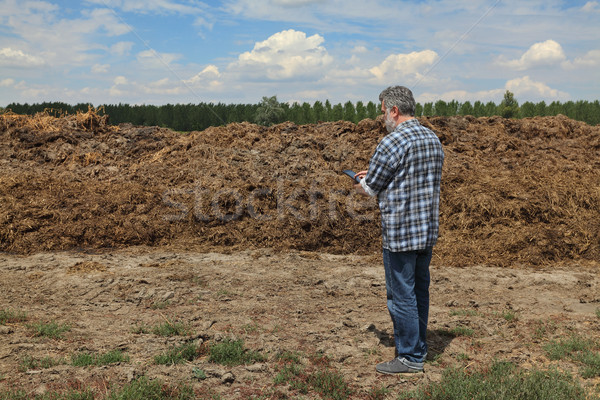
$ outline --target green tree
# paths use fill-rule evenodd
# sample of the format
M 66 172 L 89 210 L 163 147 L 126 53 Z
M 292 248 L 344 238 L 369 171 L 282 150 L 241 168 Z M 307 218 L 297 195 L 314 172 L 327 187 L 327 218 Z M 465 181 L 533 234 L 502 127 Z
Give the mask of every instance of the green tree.
M 463 116 L 470 115 L 474 115 L 474 108 L 470 102 L 469 101 L 465 101 L 467 102 L 462 103 L 459 109 L 459 114 Z
M 376 104 L 371 101 L 370 100 L 367 104 L 366 108 L 367 110 L 367 117 L 371 119 L 376 119 L 378 114 L 378 110 Z
M 501 116 L 505 118 L 514 118 L 518 117 L 519 113 L 519 106 L 517 101 L 514 97 L 513 93 L 507 90 L 504 95 L 504 98 L 499 107 L 499 111 Z
M 359 122 L 364 119 L 367 118 L 367 109 L 362 101 L 358 101 L 356 104 L 356 121 Z
M 531 102 L 527 101 L 521 105 L 520 110 L 520 117 L 524 118 L 533 117 L 535 116 L 535 104 Z
M 347 101 L 344 105 L 343 112 L 343 118 L 344 120 L 356 123 L 356 110 L 354 105 L 351 101 Z
M 432 102 L 428 102 L 424 104 L 423 109 L 423 115 L 426 116 L 433 116 L 433 104 Z
M 323 121 L 327 121 L 327 116 L 325 108 L 322 102 L 318 101 L 314 101 L 316 102 L 313 105 L 313 110 L 314 114 L 315 122 Z
M 255 120 L 257 124 L 261 125 L 270 126 L 280 122 L 284 114 L 284 111 L 276 96 L 268 97 L 264 96 L 257 109 Z

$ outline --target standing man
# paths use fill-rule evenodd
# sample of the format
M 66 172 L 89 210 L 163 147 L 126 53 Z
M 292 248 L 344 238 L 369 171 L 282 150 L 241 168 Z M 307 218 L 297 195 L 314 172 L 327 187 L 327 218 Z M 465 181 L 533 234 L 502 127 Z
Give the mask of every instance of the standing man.
M 367 169 L 355 175 L 362 180 L 354 186 L 357 193 L 377 197 L 381 215 L 383 252 L 388 308 L 392 320 L 397 357 L 390 361 L 375 365 L 379 373 L 391 374 L 422 372 L 427 353 L 426 333 L 428 320 L 430 275 L 429 266 L 432 256 L 432 249 L 437 240 L 439 228 L 439 205 L 440 187 L 444 154 L 441 143 L 433 131 L 421 125 L 415 117 L 415 102 L 412 92 L 404 86 L 394 86 L 384 90 L 379 97 L 388 133 L 377 146 Z

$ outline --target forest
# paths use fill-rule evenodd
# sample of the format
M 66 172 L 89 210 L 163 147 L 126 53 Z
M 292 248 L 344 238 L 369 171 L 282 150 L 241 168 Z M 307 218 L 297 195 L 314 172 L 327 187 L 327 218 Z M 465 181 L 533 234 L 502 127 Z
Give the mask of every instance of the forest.
M 86 112 L 93 107 L 100 115 L 109 114 L 110 124 L 130 123 L 134 125 L 166 127 L 178 131 L 200 131 L 212 126 L 220 126 L 235 122 L 249 122 L 268 126 L 290 120 L 298 125 L 322 122 L 344 120 L 356 123 L 366 118 L 376 119 L 381 106 L 370 101 L 366 103 L 361 101 L 332 104 L 329 100 L 323 101 L 297 103 L 278 102 L 277 96 L 265 97 L 258 104 L 235 104 L 213 103 L 152 105 L 106 104 L 95 106 L 89 102 L 72 105 L 62 102 L 46 102 L 31 104 L 10 103 L 4 109 L 0 108 L 0 112 L 13 112 L 17 114 L 31 115 L 43 111 L 59 116 Z M 448 102 L 441 100 L 416 105 L 416 116 L 441 116 L 470 115 L 474 117 L 488 117 L 497 115 L 507 118 L 524 118 L 538 116 L 553 116 L 562 114 L 572 119 L 585 122 L 590 125 L 600 124 L 600 101 L 570 101 L 564 102 L 554 101 L 548 104 L 544 101 L 536 103 L 526 101 L 519 105 L 513 94 L 507 90 L 501 103 L 476 101 L 472 103 L 469 101 L 461 102 L 454 100 Z

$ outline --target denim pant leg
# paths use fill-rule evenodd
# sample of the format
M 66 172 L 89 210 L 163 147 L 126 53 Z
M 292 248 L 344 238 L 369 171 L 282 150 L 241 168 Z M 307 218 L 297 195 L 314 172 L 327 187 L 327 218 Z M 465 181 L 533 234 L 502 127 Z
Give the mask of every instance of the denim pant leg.
M 386 281 L 387 303 L 389 312 L 393 323 L 395 344 L 399 357 L 404 357 L 408 362 L 423 363 L 427 352 L 426 336 L 429 305 L 429 285 L 430 281 L 429 268 L 432 252 L 432 248 L 420 251 L 394 252 L 384 249 L 383 257 Z

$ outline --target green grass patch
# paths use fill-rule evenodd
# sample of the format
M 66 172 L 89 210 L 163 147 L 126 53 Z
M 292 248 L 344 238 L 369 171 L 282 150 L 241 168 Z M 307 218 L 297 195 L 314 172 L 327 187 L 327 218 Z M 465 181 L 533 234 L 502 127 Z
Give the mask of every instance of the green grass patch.
M 26 321 L 27 319 L 26 313 L 18 311 L 7 309 L 2 309 L 0 312 L 0 325 L 4 325 L 8 323 L 17 323 Z
M 406 400 L 485 400 L 489 399 L 502 400 L 520 399 L 525 400 L 586 400 L 585 391 L 577 381 L 570 375 L 554 370 L 544 371 L 540 370 L 524 371 L 509 362 L 496 361 L 488 368 L 473 372 L 468 372 L 461 368 L 453 368 L 445 371 L 440 382 L 428 384 L 414 391 L 400 394 L 399 399 Z
M 0 400 L 94 400 L 94 392 L 90 390 L 82 391 L 71 390 L 64 392 L 51 392 L 41 395 L 32 395 L 23 390 L 10 390 L 4 391 L 0 390 Z
M 66 363 L 63 359 L 54 359 L 50 357 L 45 357 L 41 359 L 37 359 L 31 356 L 25 356 L 21 358 L 19 370 L 25 372 L 31 370 L 47 369 L 59 365 Z
M 145 377 L 140 377 L 118 390 L 112 390 L 105 399 L 110 400 L 181 400 L 196 399 L 192 387 L 185 385 L 180 386 L 182 387 L 165 385 L 158 380 L 151 380 Z
M 187 361 L 192 361 L 201 355 L 201 348 L 193 343 L 187 343 L 175 347 L 164 353 L 160 355 L 156 356 L 154 360 L 156 364 L 163 365 L 168 365 L 181 364 Z
M 102 354 L 95 354 L 87 352 L 82 352 L 75 354 L 71 357 L 71 365 L 83 367 L 88 366 L 98 366 L 114 364 L 124 362 L 129 362 L 129 356 L 119 350 L 115 350 Z
M 551 360 L 569 360 L 581 366 L 581 374 L 583 378 L 594 378 L 600 376 L 600 353 L 597 351 L 599 346 L 596 342 L 590 339 L 586 339 L 579 336 L 573 335 L 569 339 L 553 341 L 544 346 L 544 349 Z
M 209 362 L 230 366 L 245 364 L 252 364 L 252 363 L 264 361 L 267 358 L 258 352 L 257 352 L 246 349 L 242 340 L 237 340 L 225 339 L 224 341 L 212 344 L 209 348 Z
M 324 360 L 329 362 L 323 355 L 319 353 L 309 358 L 313 364 L 312 371 L 308 372 L 306 368 L 299 362 L 300 358 L 292 353 L 284 353 L 277 359 L 283 364 L 274 378 L 274 383 L 277 385 L 287 384 L 292 389 L 304 395 L 312 391 L 318 393 L 323 399 L 342 400 L 350 398 L 355 392 L 353 388 L 347 383 L 341 374 L 324 365 Z M 383 398 L 381 393 L 373 390 L 369 398 L 376 399 Z
M 595 313 L 598 318 L 600 318 L 600 308 L 596 309 Z
M 27 326 L 34 331 L 34 335 L 40 337 L 46 337 L 54 339 L 63 339 L 63 333 L 70 331 L 71 327 L 67 324 L 59 324 L 53 321 L 51 322 L 43 323 L 43 322 L 31 324 L 32 325 Z
M 184 336 L 188 335 L 191 331 L 188 327 L 183 324 L 184 323 L 167 321 L 164 323 L 156 326 L 152 329 L 152 333 L 158 336 L 170 337 L 171 336 Z

